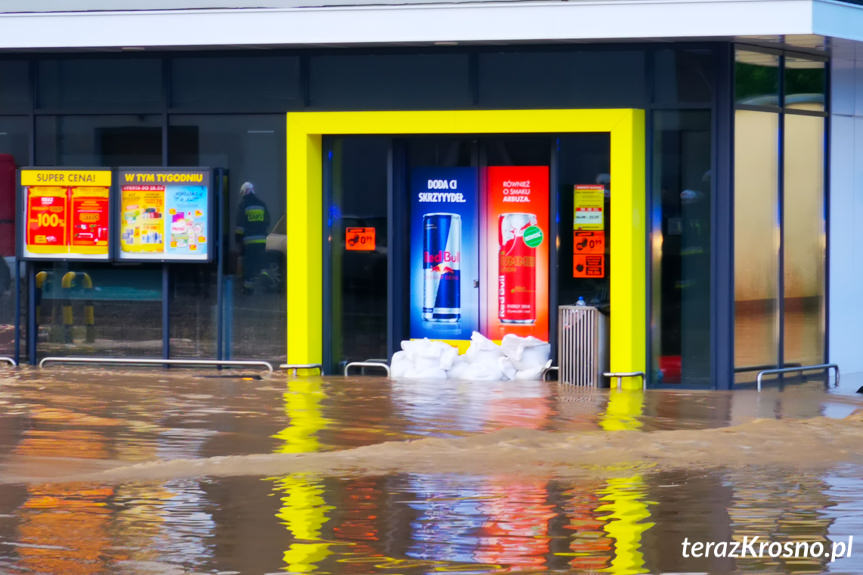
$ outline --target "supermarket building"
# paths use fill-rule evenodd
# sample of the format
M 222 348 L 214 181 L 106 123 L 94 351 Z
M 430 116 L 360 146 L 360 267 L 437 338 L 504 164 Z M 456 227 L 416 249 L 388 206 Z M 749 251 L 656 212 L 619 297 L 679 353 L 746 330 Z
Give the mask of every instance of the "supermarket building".
M 759 368 L 835 362 L 846 372 L 863 372 L 863 354 L 856 353 L 863 233 L 863 3 L 818 0 L 678 1 L 347 2 L 176 0 L 128 3 L 33 0 L 6 2 L 0 17 L 0 245 L 0 354 L 35 363 L 47 355 L 173 358 L 263 359 L 291 363 L 322 363 L 331 374 L 347 361 L 389 357 L 403 338 L 418 337 L 463 341 L 475 330 L 497 340 L 506 332 L 558 340 L 557 308 L 581 298 L 609 315 L 611 370 L 647 372 L 647 384 L 727 389 L 751 381 Z M 205 216 L 207 257 L 168 257 L 168 239 L 160 256 L 128 257 L 129 198 L 142 190 L 121 187 L 120 176 L 201 172 L 206 178 Z M 84 191 L 53 192 L 23 173 L 106 174 L 104 253 L 72 257 L 34 245 L 47 236 L 34 226 L 60 223 L 36 216 L 36 199 Z M 243 182 L 251 182 L 267 209 L 266 230 L 252 239 L 237 234 Z M 158 217 L 176 208 L 165 198 L 141 212 Z M 193 220 L 167 221 L 164 233 L 187 234 Z M 78 216 L 69 211 L 69 236 Z

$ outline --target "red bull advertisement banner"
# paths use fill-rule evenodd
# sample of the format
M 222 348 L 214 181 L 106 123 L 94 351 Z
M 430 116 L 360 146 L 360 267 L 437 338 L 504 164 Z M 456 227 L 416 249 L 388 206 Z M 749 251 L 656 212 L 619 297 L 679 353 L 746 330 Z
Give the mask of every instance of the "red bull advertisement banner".
M 473 168 L 417 168 L 411 172 L 410 261 L 410 338 L 469 339 L 472 332 L 479 329 L 479 269 L 477 171 Z
M 111 171 L 107 169 L 76 169 L 22 168 L 20 172 L 20 182 L 22 197 L 21 227 L 23 235 L 21 254 L 24 259 L 85 260 L 108 260 L 110 256 L 110 193 L 112 181 Z
M 549 171 L 547 166 L 500 166 L 486 168 L 486 207 L 483 222 L 486 250 L 485 308 L 484 335 L 497 341 L 508 333 L 548 340 L 549 216 Z

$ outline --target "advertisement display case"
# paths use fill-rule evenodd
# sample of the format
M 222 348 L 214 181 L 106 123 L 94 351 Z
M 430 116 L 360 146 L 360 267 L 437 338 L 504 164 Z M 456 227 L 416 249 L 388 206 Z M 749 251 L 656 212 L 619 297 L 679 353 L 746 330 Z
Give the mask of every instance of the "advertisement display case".
M 20 169 L 19 176 L 20 200 L 19 204 L 20 255 L 25 260 L 65 260 L 108 261 L 111 257 L 110 241 L 111 221 L 110 217 L 112 173 L 108 168 L 36 168 L 28 167 Z
M 124 261 L 205 262 L 213 258 L 213 245 L 212 220 L 213 202 L 210 169 L 203 168 L 119 168 L 117 174 L 118 204 L 119 212 L 118 225 L 117 260 Z

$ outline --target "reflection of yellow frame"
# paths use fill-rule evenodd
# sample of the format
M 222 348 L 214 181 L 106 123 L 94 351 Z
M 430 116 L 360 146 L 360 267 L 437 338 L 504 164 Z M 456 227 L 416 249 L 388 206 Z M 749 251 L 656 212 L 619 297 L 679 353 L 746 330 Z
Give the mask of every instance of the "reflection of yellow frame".
M 322 135 L 392 134 L 397 135 L 433 134 L 564 133 L 608 132 L 611 140 L 611 179 L 613 183 L 610 244 L 614 251 L 610 272 L 612 311 L 610 326 L 610 367 L 612 371 L 643 371 L 646 365 L 645 136 L 643 111 L 631 109 L 606 109 L 602 110 L 504 110 L 340 112 L 299 112 L 287 114 L 287 212 L 290 224 L 287 230 L 287 363 L 319 363 L 322 359 L 323 328 L 322 241 L 323 202 L 322 193 Z

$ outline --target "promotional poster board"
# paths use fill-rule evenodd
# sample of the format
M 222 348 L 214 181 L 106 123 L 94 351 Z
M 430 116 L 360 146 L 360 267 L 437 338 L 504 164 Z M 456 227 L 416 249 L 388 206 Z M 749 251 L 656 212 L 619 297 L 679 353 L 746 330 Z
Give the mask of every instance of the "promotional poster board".
M 477 171 L 473 168 L 416 168 L 411 174 L 410 259 L 410 338 L 468 339 L 479 326 L 479 265 L 477 183 Z
M 484 216 L 484 225 L 486 244 L 486 321 L 485 336 L 497 341 L 508 333 L 548 340 L 549 216 L 549 168 L 545 166 L 501 166 L 486 168 L 487 205 Z
M 605 278 L 605 248 L 606 238 L 604 226 L 604 214 L 605 189 L 604 185 L 574 185 L 573 245 L 573 278 Z
M 117 259 L 125 261 L 209 261 L 212 256 L 212 198 L 210 170 L 203 168 L 120 168 L 117 175 L 119 194 L 119 238 Z
M 20 172 L 21 202 L 21 256 L 26 259 L 106 261 L 110 259 L 110 196 L 112 177 L 111 169 L 22 168 Z

